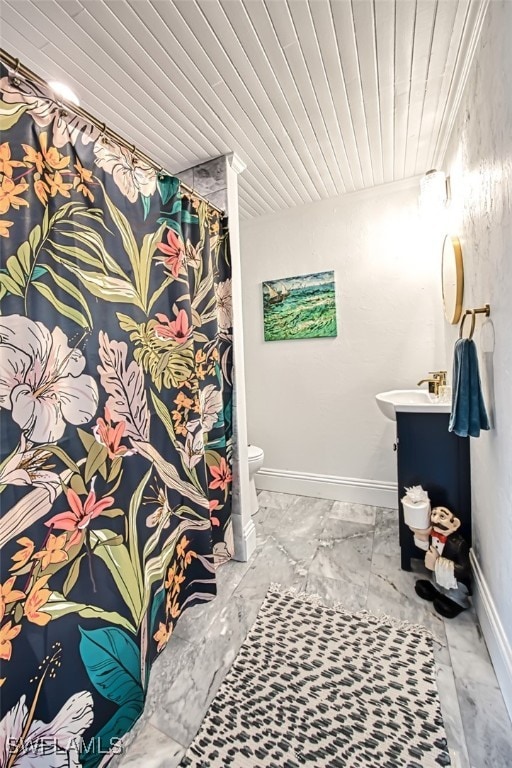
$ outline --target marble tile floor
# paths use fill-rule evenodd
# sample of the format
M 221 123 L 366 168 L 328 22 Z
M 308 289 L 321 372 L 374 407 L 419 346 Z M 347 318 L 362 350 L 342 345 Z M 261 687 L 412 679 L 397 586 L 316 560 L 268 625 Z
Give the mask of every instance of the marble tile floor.
M 254 620 L 271 581 L 320 595 L 326 603 L 338 603 L 355 610 L 364 608 L 426 626 L 434 635 L 439 693 L 454 768 L 512 768 L 512 729 L 482 635 L 472 609 L 451 621 L 441 619 L 428 603 L 418 598 L 414 591 L 415 574 L 400 571 L 397 510 L 393 510 L 262 491 L 259 495 L 260 509 L 255 517 L 258 550 L 249 563 L 228 562 L 218 573 L 218 597 L 209 603 L 189 609 L 180 620 L 169 643 L 152 668 L 145 712 L 126 741 L 124 754 L 109 764 L 121 768 L 175 768 L 193 739 L 210 704 Z

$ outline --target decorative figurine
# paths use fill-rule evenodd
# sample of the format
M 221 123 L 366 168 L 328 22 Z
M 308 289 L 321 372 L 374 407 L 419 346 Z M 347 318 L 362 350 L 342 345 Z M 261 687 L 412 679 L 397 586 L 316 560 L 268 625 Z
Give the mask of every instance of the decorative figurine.
M 469 607 L 469 596 L 471 592 L 471 572 L 468 543 L 458 532 L 461 522 L 448 508 L 441 506 L 433 508 L 430 515 L 430 527 L 418 530 L 412 527 L 416 542 L 426 550 L 425 559 L 425 567 L 433 572 L 433 581 L 425 579 L 416 581 L 415 591 L 423 599 L 432 601 L 435 611 L 446 618 L 453 618 Z

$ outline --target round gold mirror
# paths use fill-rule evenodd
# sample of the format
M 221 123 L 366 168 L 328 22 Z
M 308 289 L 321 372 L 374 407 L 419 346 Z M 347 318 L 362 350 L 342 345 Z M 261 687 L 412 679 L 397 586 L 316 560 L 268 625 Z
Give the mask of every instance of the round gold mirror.
M 462 253 L 459 238 L 448 235 L 444 239 L 442 254 L 442 291 L 445 317 L 450 324 L 454 324 L 458 323 L 462 311 L 462 307 L 464 283 Z

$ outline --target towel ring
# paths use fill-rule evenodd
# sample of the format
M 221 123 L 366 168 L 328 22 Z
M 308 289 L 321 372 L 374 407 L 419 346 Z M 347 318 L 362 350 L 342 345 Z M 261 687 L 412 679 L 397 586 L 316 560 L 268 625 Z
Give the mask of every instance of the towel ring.
M 471 326 L 469 335 L 467 339 L 472 339 L 474 334 L 476 319 L 476 314 L 483 314 L 487 317 L 491 316 L 490 315 L 490 304 L 486 304 L 482 307 L 465 310 L 460 326 L 459 335 L 459 339 L 462 339 L 463 335 L 463 330 L 465 319 L 468 315 L 472 316 Z
M 463 330 L 466 317 L 470 315 L 472 319 L 471 321 L 471 325 L 469 334 L 468 339 L 472 339 L 474 333 L 476 321 L 476 312 L 473 308 L 472 310 L 466 310 L 461 322 L 460 327 L 459 335 L 459 339 L 463 339 Z

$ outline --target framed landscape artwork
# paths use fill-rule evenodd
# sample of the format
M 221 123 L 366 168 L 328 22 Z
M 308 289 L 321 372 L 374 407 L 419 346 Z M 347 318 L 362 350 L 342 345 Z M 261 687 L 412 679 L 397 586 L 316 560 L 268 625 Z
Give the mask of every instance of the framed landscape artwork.
M 263 282 L 263 303 L 264 335 L 265 341 L 300 339 L 337 336 L 334 271 L 323 272 Z

